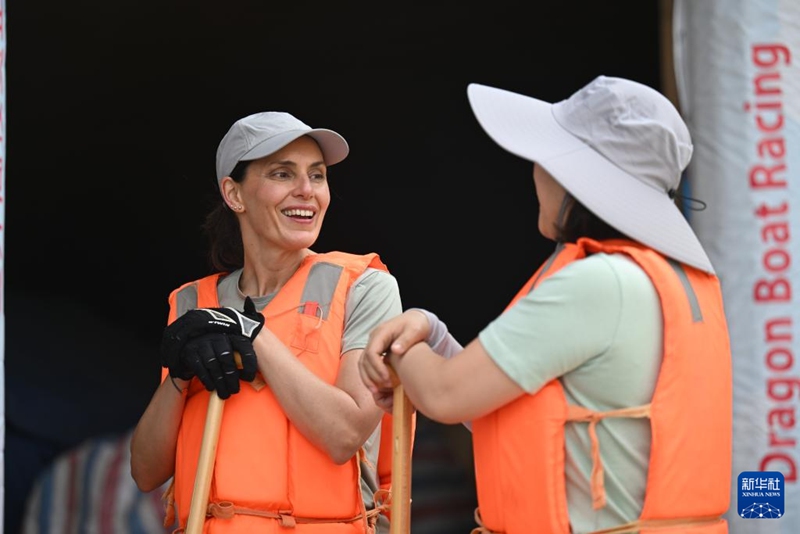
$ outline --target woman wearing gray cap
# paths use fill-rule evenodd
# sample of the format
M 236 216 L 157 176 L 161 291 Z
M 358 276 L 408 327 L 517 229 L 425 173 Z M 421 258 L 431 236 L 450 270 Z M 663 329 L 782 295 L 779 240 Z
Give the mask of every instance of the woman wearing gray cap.
M 345 158 L 350 150 L 344 138 L 334 131 L 310 127 L 286 112 L 263 112 L 238 119 L 220 142 L 217 154 L 217 179 L 223 202 L 205 220 L 214 274 L 181 285 L 169 295 L 170 312 L 162 343 L 163 380 L 137 426 L 131 444 L 131 470 L 139 489 L 151 492 L 173 476 L 173 485 L 167 493 L 167 526 L 177 517 L 180 528 L 185 528 L 190 507 L 209 395 L 227 399 L 219 433 L 204 531 L 232 533 L 278 532 L 290 527 L 298 534 L 388 532 L 387 507 L 376 493 L 388 489 L 390 468 L 378 462 L 382 415 L 358 375 L 357 363 L 372 327 L 402 312 L 398 285 L 377 254 L 316 253 L 309 248 L 316 242 L 331 200 L 327 169 Z
M 374 330 L 360 363 L 361 375 L 379 405 L 390 411 L 392 384 L 383 359 L 388 355 L 409 399 L 420 412 L 443 423 L 466 422 L 472 428 L 478 503 L 476 532 L 572 534 L 651 531 L 714 534 L 728 532 L 723 516 L 729 505 L 731 476 L 732 374 L 729 340 L 719 283 L 707 255 L 674 200 L 693 149 L 688 129 L 670 101 L 650 87 L 625 79 L 599 76 L 566 100 L 553 104 L 493 87 L 471 83 L 468 98 L 479 124 L 500 147 L 533 163 L 533 179 L 539 204 L 539 232 L 557 244 L 553 255 L 540 266 L 503 311 L 464 348 L 450 336 L 443 322 L 427 310 L 411 309 Z

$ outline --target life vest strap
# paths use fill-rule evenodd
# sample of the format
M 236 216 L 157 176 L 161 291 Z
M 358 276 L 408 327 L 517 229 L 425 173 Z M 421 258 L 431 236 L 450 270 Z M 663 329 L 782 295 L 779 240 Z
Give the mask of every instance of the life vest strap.
M 595 531 L 590 534 L 626 534 L 637 533 L 644 529 L 663 529 L 674 532 L 683 532 L 684 529 L 707 526 L 711 526 L 722 521 L 721 515 L 712 517 L 702 517 L 659 519 L 638 520 L 616 527 Z
M 291 510 L 280 510 L 276 511 L 251 508 L 236 505 L 232 502 L 228 501 L 220 501 L 218 502 L 209 502 L 207 510 L 207 516 L 213 517 L 219 519 L 231 519 L 236 515 L 248 515 L 261 517 L 278 520 L 283 528 L 293 528 L 298 524 L 346 523 L 356 522 L 364 519 L 364 515 L 360 513 L 352 517 L 338 518 L 321 518 L 303 517 L 295 516 Z M 370 510 L 367 514 L 367 518 L 378 514 L 381 510 Z
M 637 533 L 644 529 L 683 529 L 707 526 L 711 526 L 722 521 L 721 515 L 711 517 L 700 517 L 638 520 L 615 527 L 594 531 L 589 534 L 632 534 Z M 473 529 L 470 534 L 504 534 L 503 532 L 493 531 L 489 529 L 482 523 L 479 508 L 475 508 L 474 517 L 475 521 L 479 526 Z
M 367 515 L 373 513 L 377 514 L 383 511 L 389 511 L 391 508 L 391 490 L 382 488 L 377 490 L 373 495 L 373 502 L 375 506 L 373 510 L 367 511 Z
M 175 523 L 174 490 L 175 492 L 174 483 L 174 477 L 170 482 L 167 488 L 162 495 L 162 500 L 164 504 L 165 514 L 163 525 L 165 527 L 169 527 Z
M 592 457 L 591 490 L 594 510 L 602 509 L 606 504 L 606 494 L 604 486 L 604 470 L 601 458 L 596 430 L 597 423 L 608 417 L 627 418 L 650 418 L 651 404 L 602 412 L 593 411 L 586 408 L 574 405 L 569 405 L 566 420 L 574 422 L 589 422 L 588 429 L 591 443 Z
M 489 529 L 483 524 L 482 519 L 480 513 L 479 507 L 476 507 L 474 511 L 474 520 L 479 526 L 473 529 L 469 534 L 504 534 L 502 533 L 493 531 Z

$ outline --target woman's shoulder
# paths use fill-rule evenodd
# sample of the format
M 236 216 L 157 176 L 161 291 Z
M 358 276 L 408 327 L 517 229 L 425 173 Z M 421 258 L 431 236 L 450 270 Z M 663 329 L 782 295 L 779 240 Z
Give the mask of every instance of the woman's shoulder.
M 363 273 L 355 280 L 354 285 L 365 289 L 374 288 L 389 288 L 395 290 L 398 286 L 398 282 L 395 276 L 389 272 L 384 270 L 372 267 L 367 267 Z
M 616 281 L 632 278 L 642 280 L 650 280 L 644 269 L 629 256 L 623 253 L 611 253 L 599 252 L 565 266 L 561 271 L 562 275 L 582 279 Z
M 354 281 L 347 295 L 346 314 L 348 327 L 352 327 L 357 324 L 368 324 L 370 329 L 379 322 L 402 313 L 402 301 L 397 281 L 394 276 L 383 270 L 369 267 Z M 369 328 L 365 331 L 368 335 Z
M 308 257 L 315 261 L 348 262 L 354 262 L 365 261 L 369 262 L 373 260 L 373 258 L 380 257 L 378 253 L 374 252 L 361 253 L 357 252 L 351 252 L 340 250 L 331 250 L 320 252 L 309 250 Z
M 550 293 L 563 296 L 572 295 L 578 302 L 588 299 L 599 300 L 616 299 L 624 294 L 651 293 L 655 289 L 647 273 L 630 257 L 621 253 L 596 253 L 580 260 L 572 262 L 541 282 L 539 295 Z

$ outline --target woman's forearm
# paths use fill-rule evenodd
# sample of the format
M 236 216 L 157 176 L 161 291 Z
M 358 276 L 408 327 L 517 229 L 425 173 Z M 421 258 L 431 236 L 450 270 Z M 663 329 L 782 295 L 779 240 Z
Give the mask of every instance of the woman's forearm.
M 131 442 L 131 473 L 139 489 L 143 491 L 152 491 L 168 480 L 174 473 L 176 445 L 186 394 L 179 392 L 168 378 L 158 388 L 134 430 Z M 180 381 L 179 387 L 184 388 L 188 387 L 186 381 Z

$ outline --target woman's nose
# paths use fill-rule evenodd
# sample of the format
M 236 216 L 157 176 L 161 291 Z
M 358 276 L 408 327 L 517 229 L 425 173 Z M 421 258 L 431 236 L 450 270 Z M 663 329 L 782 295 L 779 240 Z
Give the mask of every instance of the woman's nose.
M 313 191 L 312 182 L 310 176 L 300 176 L 297 181 L 297 185 L 296 189 L 299 196 L 307 197 L 311 195 Z

